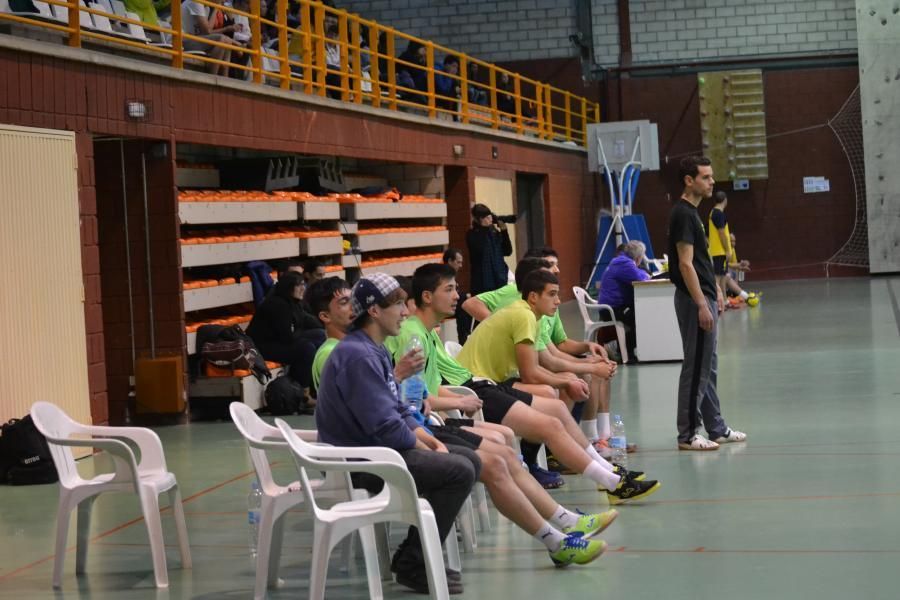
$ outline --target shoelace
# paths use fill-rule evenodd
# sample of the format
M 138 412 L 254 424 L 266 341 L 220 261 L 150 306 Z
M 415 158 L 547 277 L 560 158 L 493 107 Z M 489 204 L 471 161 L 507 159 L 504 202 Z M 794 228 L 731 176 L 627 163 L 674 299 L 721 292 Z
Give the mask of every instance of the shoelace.
M 589 541 L 577 536 L 567 536 L 563 542 L 562 549 L 567 550 L 571 549 L 574 550 L 583 550 L 588 547 Z

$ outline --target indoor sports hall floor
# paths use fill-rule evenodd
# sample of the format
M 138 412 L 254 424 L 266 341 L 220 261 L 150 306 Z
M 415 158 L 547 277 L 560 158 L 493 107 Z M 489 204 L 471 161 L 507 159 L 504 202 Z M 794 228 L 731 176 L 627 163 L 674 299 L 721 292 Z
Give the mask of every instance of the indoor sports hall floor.
M 720 394 L 728 423 L 749 433 L 749 442 L 712 453 L 678 453 L 674 437 L 676 363 L 622 368 L 614 383 L 614 398 L 628 428 L 629 440 L 641 444 L 631 463 L 663 481 L 663 489 L 643 504 L 620 507 L 620 519 L 604 534 L 611 550 L 592 565 L 556 571 L 541 546 L 493 512 L 493 531 L 479 534 L 477 553 L 463 555 L 465 598 L 664 598 L 669 599 L 848 598 L 895 599 L 900 578 L 900 378 L 900 278 L 764 283 L 757 287 L 765 293 L 760 307 L 726 313 L 720 339 Z M 244 445 L 231 423 L 219 422 L 159 429 L 170 467 L 183 487 L 194 562 L 193 571 L 180 571 L 172 521 L 166 512 L 170 589 L 155 590 L 148 548 L 135 497 L 107 496 L 97 501 L 86 576 L 74 577 L 74 550 L 68 554 L 62 594 L 54 594 L 50 585 L 57 487 L 0 488 L 0 598 L 212 599 L 252 597 L 254 567 L 247 549 L 246 499 L 252 477 Z M 311 527 L 305 514 L 289 515 L 282 568 L 286 586 L 269 594 L 271 598 L 305 598 Z M 334 560 L 327 591 L 329 599 L 368 597 L 361 565 L 343 574 Z M 569 476 L 567 486 L 554 494 L 564 504 L 584 510 L 604 510 L 604 499 L 579 477 Z M 385 583 L 386 598 L 412 598 L 394 583 Z M 285 455 L 275 469 L 287 477 L 293 467 Z M 578 331 L 569 306 L 565 307 L 570 334 Z M 310 417 L 294 417 L 297 426 L 310 426 Z

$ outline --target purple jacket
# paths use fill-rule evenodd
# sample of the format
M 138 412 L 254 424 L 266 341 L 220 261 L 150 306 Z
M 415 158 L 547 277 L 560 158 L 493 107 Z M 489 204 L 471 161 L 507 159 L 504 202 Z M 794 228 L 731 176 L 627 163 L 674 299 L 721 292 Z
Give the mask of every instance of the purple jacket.
M 621 255 L 614 258 L 609 264 L 602 277 L 598 302 L 602 304 L 607 304 L 613 307 L 633 306 L 634 300 L 633 281 L 642 281 L 650 279 L 650 275 L 636 266 L 634 260 L 626 255 Z

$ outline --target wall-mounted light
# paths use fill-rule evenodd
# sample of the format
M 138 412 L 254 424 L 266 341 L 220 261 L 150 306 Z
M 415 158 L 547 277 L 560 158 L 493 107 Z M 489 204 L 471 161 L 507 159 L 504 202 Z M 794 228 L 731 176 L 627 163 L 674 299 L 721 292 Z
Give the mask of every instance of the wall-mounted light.
M 497 146 L 492 146 L 492 157 L 493 159 L 497 159 L 499 156 L 499 151 Z
M 464 146 L 460 144 L 456 144 L 452 146 L 452 153 L 455 158 L 460 158 L 464 156 L 465 150 Z
M 133 121 L 148 121 L 151 117 L 151 104 L 148 102 L 140 100 L 126 100 L 125 109 L 126 119 Z

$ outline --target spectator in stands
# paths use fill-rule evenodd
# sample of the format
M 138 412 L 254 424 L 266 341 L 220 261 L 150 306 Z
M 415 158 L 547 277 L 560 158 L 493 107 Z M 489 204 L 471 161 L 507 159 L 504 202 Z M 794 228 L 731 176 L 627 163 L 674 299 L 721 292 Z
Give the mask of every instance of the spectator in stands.
M 480 67 L 478 63 L 474 62 L 468 62 L 468 99 L 470 103 L 480 105 L 489 105 L 488 90 L 484 87 L 480 77 Z M 472 85 L 475 84 L 482 84 L 482 85 Z
M 155 26 L 159 25 L 157 10 L 152 0 L 123 0 L 127 11 L 137 14 L 140 20 L 144 23 Z
M 636 339 L 634 309 L 634 291 L 632 283 L 636 281 L 644 281 L 649 279 L 650 275 L 639 267 L 645 259 L 646 247 L 643 242 L 634 239 L 625 244 L 622 253 L 614 258 L 607 267 L 602 277 L 598 301 L 602 304 L 607 304 L 613 309 L 616 319 L 623 322 L 626 326 L 626 348 L 631 361 L 636 361 L 634 351 L 636 344 Z
M 470 279 L 471 294 L 476 294 L 497 289 L 507 284 L 509 270 L 503 258 L 512 254 L 512 245 L 506 223 L 497 220 L 491 210 L 483 204 L 475 204 L 472 208 L 473 226 L 467 233 L 466 239 L 470 261 L 471 274 Z
M 470 297 L 469 293 L 458 289 L 459 299 L 455 313 L 455 318 L 457 329 L 458 343 L 464 344 L 472 328 L 472 321 L 471 317 L 462 307 L 463 303 Z M 448 248 L 443 255 L 443 263 L 452 268 L 456 275 L 457 281 L 464 262 L 462 251 L 455 248 Z
M 458 57 L 453 55 L 446 55 L 441 65 L 435 65 L 435 93 L 444 97 L 436 99 L 436 105 L 441 108 L 451 111 L 455 114 L 457 109 L 457 99 L 460 93 L 460 81 L 455 77 L 459 75 L 460 62 Z M 438 75 L 437 71 L 449 74 L 447 75 Z
M 214 22 L 207 6 L 193 0 L 186 0 L 181 4 L 182 20 L 182 28 L 184 33 L 193 35 L 208 40 L 237 47 L 236 43 L 226 34 L 234 31 L 234 25 L 224 26 L 218 30 L 214 30 Z M 228 75 L 228 65 L 219 63 L 228 63 L 231 59 L 231 50 L 195 39 L 184 39 L 183 46 L 185 51 L 204 51 L 210 58 L 220 62 L 212 63 L 207 63 L 207 69 L 210 74 L 217 75 Z
M 427 91 L 427 77 L 426 64 L 427 50 L 420 42 L 410 41 L 404 51 L 398 58 L 402 63 L 397 62 L 396 73 L 396 84 L 408 89 L 400 92 L 401 96 L 408 101 L 420 104 L 427 104 L 427 97 L 408 90 Z
M 501 71 L 496 83 L 497 91 L 497 109 L 505 113 L 507 118 L 514 118 L 516 114 L 516 103 L 514 93 L 515 93 L 513 85 L 510 79 L 509 74 L 505 71 Z
M 306 281 L 307 285 L 309 285 L 325 277 L 325 267 L 320 260 L 313 258 L 308 258 L 303 264 L 303 275 Z
M 394 279 L 381 273 L 361 278 L 351 292 L 352 311 L 355 316 L 353 331 L 337 344 L 325 363 L 321 378 L 316 415 L 316 424 L 320 441 L 341 446 L 386 446 L 401 454 L 420 494 L 429 501 L 435 516 L 441 541 L 449 534 L 457 515 L 481 472 L 481 461 L 470 447 L 443 444 L 416 421 L 410 408 L 400 402 L 389 355 L 383 344 L 386 337 L 399 333 L 401 323 L 407 314 L 404 295 Z M 391 567 L 397 574 L 397 582 L 421 593 L 427 593 L 428 585 L 419 533 L 415 527 L 410 527 L 406 538 L 393 558 Z M 380 478 L 359 474 L 354 477 L 354 484 L 375 493 L 384 486 Z M 448 577 L 448 591 L 457 594 L 464 590 L 457 576 Z
M 294 272 L 287 272 L 281 276 L 275 286 L 274 293 L 263 301 L 257 309 L 248 327 L 247 332 L 265 359 L 282 363 L 289 367 L 288 374 L 304 388 L 309 388 L 311 381 L 311 368 L 317 349 L 326 339 L 324 329 L 316 318 L 301 308 L 304 286 L 303 276 Z

